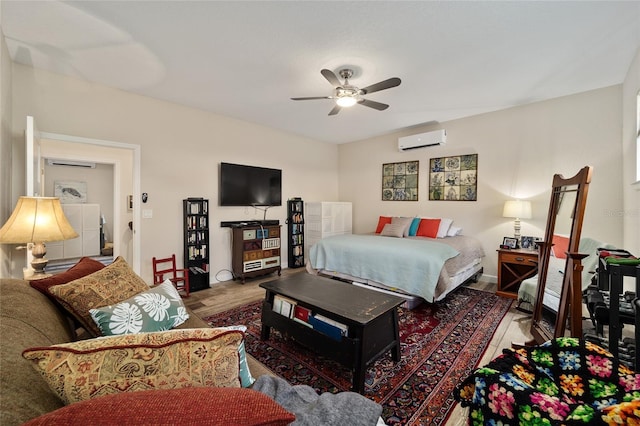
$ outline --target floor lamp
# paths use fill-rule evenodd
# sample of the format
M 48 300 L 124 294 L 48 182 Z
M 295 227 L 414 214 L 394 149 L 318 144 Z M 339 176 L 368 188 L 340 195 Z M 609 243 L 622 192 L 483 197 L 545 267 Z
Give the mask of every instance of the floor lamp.
M 5 224 L 0 229 L 0 243 L 11 244 L 26 244 L 31 251 L 34 258 L 30 264 L 35 272 L 29 279 L 35 280 L 52 276 L 44 272 L 48 261 L 45 257 L 46 253 L 45 242 L 60 241 L 78 237 L 77 233 L 69 223 L 62 209 L 59 198 L 55 197 L 28 197 L 24 196 L 19 199 L 13 212 Z

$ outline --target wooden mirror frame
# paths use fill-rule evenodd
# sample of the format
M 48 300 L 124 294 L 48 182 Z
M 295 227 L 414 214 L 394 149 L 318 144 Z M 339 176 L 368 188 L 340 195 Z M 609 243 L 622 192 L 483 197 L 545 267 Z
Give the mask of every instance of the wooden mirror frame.
M 586 165 L 573 177 L 566 179 L 561 175 L 557 174 L 553 177 L 551 198 L 549 208 L 544 240 L 539 245 L 539 259 L 537 291 L 530 331 L 534 339 L 526 344 L 536 345 L 555 338 L 565 336 L 567 319 L 570 319 L 569 330 L 572 337 L 582 338 L 582 267 L 581 260 L 588 255 L 579 253 L 579 245 L 589 185 L 591 181 L 592 167 Z M 557 215 L 560 210 L 563 199 L 569 193 L 575 193 L 575 200 L 571 214 L 572 220 L 558 311 L 556 315 L 555 322 L 552 326 L 545 326 L 543 319 L 543 303 L 545 292 L 547 276 L 556 223 Z

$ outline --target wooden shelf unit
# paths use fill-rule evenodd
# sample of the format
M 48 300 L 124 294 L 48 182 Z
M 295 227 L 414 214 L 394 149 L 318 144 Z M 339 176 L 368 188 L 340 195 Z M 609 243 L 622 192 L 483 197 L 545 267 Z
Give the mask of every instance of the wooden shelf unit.
M 288 242 L 288 268 L 299 268 L 305 266 L 304 235 L 304 204 L 302 198 L 293 198 L 287 201 L 287 216 Z
M 248 225 L 232 228 L 232 266 L 234 278 L 239 278 L 244 285 L 246 278 L 269 274 L 275 272 L 281 275 L 281 225 Z
M 201 198 L 189 198 L 183 200 L 184 232 L 184 268 L 189 270 L 189 277 L 190 291 L 197 291 L 209 288 L 209 229 L 208 200 Z

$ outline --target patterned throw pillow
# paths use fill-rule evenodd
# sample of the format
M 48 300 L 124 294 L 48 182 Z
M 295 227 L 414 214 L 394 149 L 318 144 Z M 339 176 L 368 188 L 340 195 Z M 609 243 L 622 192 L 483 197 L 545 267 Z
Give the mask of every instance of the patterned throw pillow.
M 104 336 L 169 330 L 185 322 L 189 316 L 178 292 L 169 279 L 163 283 L 117 304 L 88 310 L 90 314 Z
M 26 349 L 22 354 L 42 376 L 51 388 L 65 404 L 86 400 L 109 394 L 147 390 L 168 389 L 203 386 L 220 387 L 240 387 L 238 347 L 244 337 L 241 331 L 200 328 L 196 329 L 179 329 L 161 332 L 133 334 L 92 339 L 47 347 Z
M 100 330 L 91 317 L 89 310 L 91 309 L 118 303 L 150 288 L 130 267 L 122 257 L 118 256 L 112 264 L 98 271 L 84 277 L 65 284 L 50 287 L 49 291 L 61 305 L 77 319 L 87 331 L 94 336 L 101 335 Z

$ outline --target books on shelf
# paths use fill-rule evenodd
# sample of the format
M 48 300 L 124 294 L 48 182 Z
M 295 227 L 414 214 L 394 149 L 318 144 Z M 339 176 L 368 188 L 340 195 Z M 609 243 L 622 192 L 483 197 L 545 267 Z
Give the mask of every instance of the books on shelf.
M 319 314 L 314 314 L 310 309 L 300 305 L 295 300 L 279 295 L 275 295 L 272 309 L 273 311 L 304 325 L 312 328 L 336 340 L 341 340 L 341 338 L 348 335 L 348 326 L 340 322 Z
M 326 317 L 319 314 L 316 314 L 312 316 L 314 316 L 316 320 L 321 321 L 339 329 L 342 336 L 346 336 L 348 333 L 348 326 L 339 322 Z
M 342 337 L 347 335 L 347 332 L 343 329 L 347 327 L 343 324 L 338 323 L 344 328 L 339 327 L 329 322 L 324 321 L 322 316 L 317 314 L 309 316 L 309 322 L 314 329 L 331 338 L 338 341 L 342 339 Z
M 308 324 L 309 317 L 311 313 L 310 309 L 307 308 L 299 305 L 296 305 L 294 309 L 294 319 Z
M 280 295 L 275 295 L 272 310 L 286 317 L 293 319 L 294 317 L 294 310 L 297 302 L 293 300 Z

